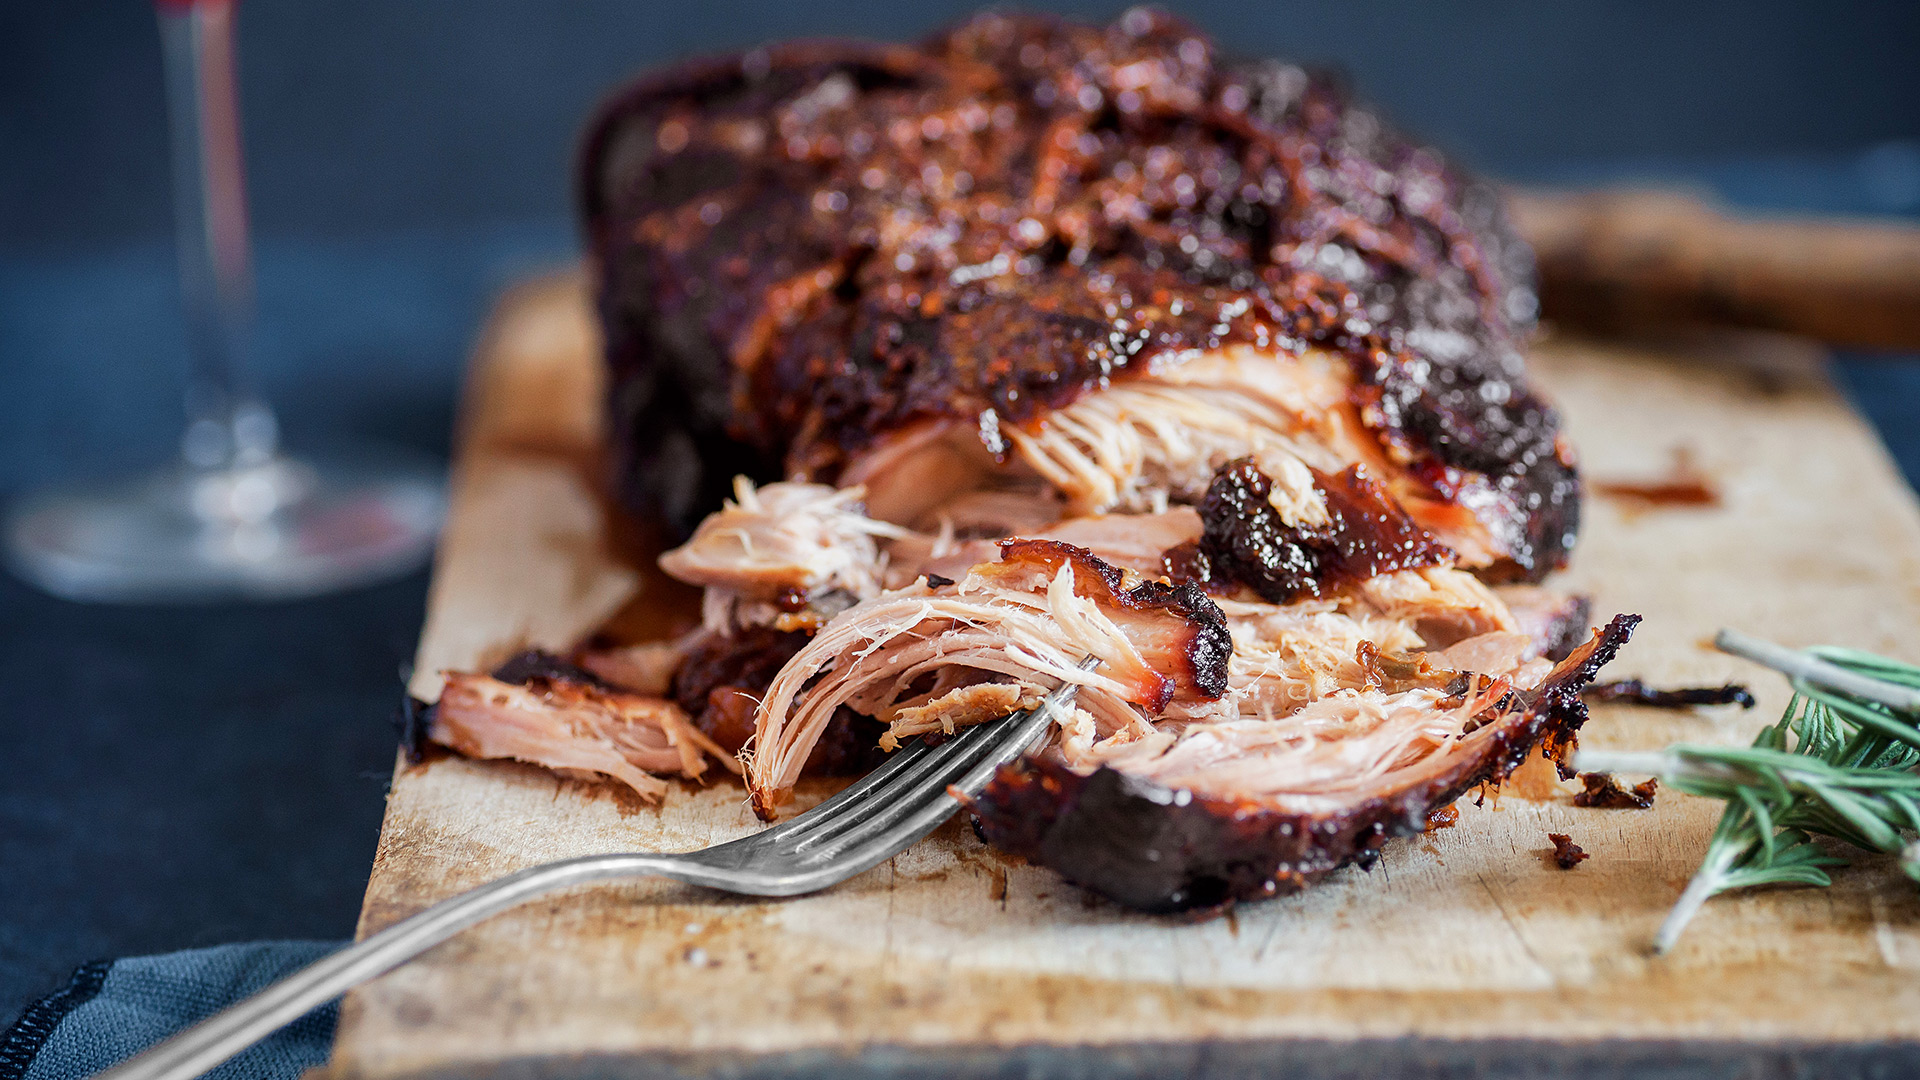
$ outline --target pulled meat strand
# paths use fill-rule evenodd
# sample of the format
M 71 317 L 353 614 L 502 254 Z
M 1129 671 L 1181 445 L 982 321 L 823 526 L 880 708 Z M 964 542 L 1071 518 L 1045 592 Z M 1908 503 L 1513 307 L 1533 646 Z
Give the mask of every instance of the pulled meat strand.
M 519 682 L 470 673 L 448 673 L 441 697 L 431 711 L 427 737 L 472 758 L 513 758 L 559 771 L 595 774 L 621 782 L 646 799 L 659 800 L 668 788 L 658 774 L 703 777 L 709 756 L 738 772 L 734 759 L 696 727 L 673 702 L 619 691 L 546 655 L 526 654 L 504 664 L 499 673 L 520 678 Z
M 908 536 L 907 530 L 867 517 L 860 488 L 840 489 L 818 484 L 781 482 L 758 487 L 744 476 L 735 477 L 734 498 L 702 521 L 688 542 L 659 556 L 659 566 L 676 579 L 706 588 L 702 623 L 713 633 L 729 634 L 743 627 L 769 625 L 781 630 L 810 629 L 834 612 L 881 591 L 885 565 L 873 538 Z
M 1306 417 L 1324 411 L 1303 392 L 1260 393 L 1243 385 L 1173 385 L 1148 376 L 1092 393 L 1026 426 L 1003 429 L 1019 460 L 1062 493 L 1070 513 L 1083 515 L 1117 510 L 1134 513 L 1162 511 L 1171 502 L 1198 503 L 1216 470 L 1227 462 L 1266 450 L 1313 461 L 1333 470 L 1347 463 L 1308 434 Z M 1251 354 L 1217 366 L 1260 370 L 1284 385 L 1290 373 L 1311 384 L 1308 367 L 1271 354 Z

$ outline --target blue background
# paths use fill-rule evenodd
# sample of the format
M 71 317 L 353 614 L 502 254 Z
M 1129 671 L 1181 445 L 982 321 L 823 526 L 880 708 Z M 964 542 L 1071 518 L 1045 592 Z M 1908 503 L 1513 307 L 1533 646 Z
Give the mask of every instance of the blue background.
M 624 74 L 666 58 L 800 34 L 917 35 L 972 7 L 938 2 L 665 5 L 607 0 L 245 0 L 241 14 L 242 89 L 258 250 L 259 332 L 252 364 L 295 441 L 376 436 L 445 455 L 459 370 L 488 303 L 508 282 L 574 258 L 567 178 L 573 142 L 591 101 Z M 350 933 L 374 844 L 392 749 L 391 714 L 420 620 L 425 575 L 303 604 L 187 609 L 77 607 L 0 583 L 0 1023 L 87 959 L 261 937 L 341 938 Z M 1402 122 L 1499 175 L 1535 182 L 1659 181 L 1692 185 L 1747 208 L 1896 216 L 1920 214 L 1920 4 L 1387 2 L 1302 1 L 1271 5 L 1175 4 L 1237 50 L 1337 63 Z M 155 462 L 172 451 L 185 360 L 173 265 L 158 46 L 150 6 L 137 0 L 0 1 L 0 495 L 59 477 Z M 1920 377 L 1912 363 L 1873 359 L 1843 364 L 1842 377 L 1893 443 L 1911 476 L 1920 475 Z M 1110 5 L 1062 8 L 1111 15 Z

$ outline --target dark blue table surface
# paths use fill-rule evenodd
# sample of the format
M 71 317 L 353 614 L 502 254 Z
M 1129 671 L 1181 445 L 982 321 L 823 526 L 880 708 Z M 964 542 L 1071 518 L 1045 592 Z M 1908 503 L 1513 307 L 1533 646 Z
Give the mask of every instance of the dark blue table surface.
M 375 588 L 300 603 L 179 609 L 81 606 L 54 600 L 0 579 L 0 1022 L 90 958 L 268 937 L 341 938 L 351 932 L 374 846 L 394 742 L 389 722 L 422 616 L 425 573 Z M 260 305 L 257 369 L 296 446 L 317 438 L 382 438 L 445 455 L 459 371 L 489 303 L 508 282 L 572 259 L 572 232 L 559 220 L 435 232 L 391 233 L 353 241 L 262 241 L 258 254 Z M 183 357 L 170 250 L 159 243 L 73 258 L 0 256 L 0 495 L 58 477 L 158 461 L 172 451 Z M 1605 171 L 1604 176 L 1690 177 L 1760 206 L 1871 210 L 1855 161 L 1834 159 L 1702 167 L 1643 162 Z M 1842 365 L 1845 383 L 1892 443 L 1910 478 L 1920 476 L 1920 365 L 1869 359 Z M 1535 178 L 1591 179 L 1593 170 Z
M 398 582 L 302 603 L 194 608 L 84 606 L 53 600 L 0 573 L 0 668 L 11 691 L 0 696 L 0 1025 L 87 959 L 267 937 L 342 938 L 351 934 L 378 830 L 395 741 L 388 721 L 423 617 L 425 571 Z M 295 445 L 380 438 L 445 457 L 460 368 L 491 301 L 508 283 L 573 260 L 572 231 L 563 221 L 330 242 L 263 241 L 258 251 L 259 319 L 255 366 Z M 53 478 L 154 464 L 173 451 L 185 362 L 172 248 L 157 243 L 79 259 L 0 258 L 0 495 Z

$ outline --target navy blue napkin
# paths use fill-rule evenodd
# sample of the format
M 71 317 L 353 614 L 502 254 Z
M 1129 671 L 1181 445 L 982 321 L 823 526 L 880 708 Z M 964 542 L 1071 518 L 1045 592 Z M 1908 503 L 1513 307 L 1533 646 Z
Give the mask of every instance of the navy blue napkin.
M 115 1064 L 344 946 L 344 942 L 283 941 L 239 944 L 87 964 L 79 969 L 67 986 L 32 1005 L 0 1039 L 0 1080 L 81 1080 Z M 223 1080 L 295 1080 L 305 1070 L 326 1062 L 337 1019 L 338 1003 L 330 1003 L 309 1013 L 205 1075 Z

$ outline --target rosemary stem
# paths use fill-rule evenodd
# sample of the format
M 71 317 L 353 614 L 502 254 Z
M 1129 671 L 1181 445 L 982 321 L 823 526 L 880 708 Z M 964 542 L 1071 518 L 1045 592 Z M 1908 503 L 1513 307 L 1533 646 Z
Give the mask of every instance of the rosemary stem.
M 1678 900 L 1664 919 L 1654 939 L 1653 950 L 1656 955 L 1664 954 L 1670 950 L 1686 926 L 1708 900 L 1716 894 L 1727 871 L 1741 852 L 1743 847 L 1718 843 L 1720 836 L 1716 833 L 1714 844 Z
M 1897 710 L 1920 713 L 1920 690 L 1862 675 L 1822 659 L 1729 629 L 1721 629 L 1715 637 L 1715 646 L 1722 651 L 1744 658 L 1787 675 L 1791 678 L 1877 702 Z

